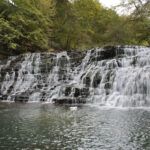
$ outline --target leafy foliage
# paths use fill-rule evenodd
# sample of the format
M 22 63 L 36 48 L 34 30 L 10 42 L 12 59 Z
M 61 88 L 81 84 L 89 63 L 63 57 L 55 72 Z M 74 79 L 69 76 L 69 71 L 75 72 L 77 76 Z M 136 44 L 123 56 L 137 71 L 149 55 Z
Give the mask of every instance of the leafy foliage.
M 144 2 L 140 0 L 123 0 L 121 6 L 122 6 L 128 9 L 132 8 L 132 14 L 124 16 L 119 16 L 114 10 L 105 8 L 100 4 L 98 0 L 31 0 L 0 0 L 0 53 L 5 55 L 18 54 L 25 52 L 45 51 L 51 49 L 61 50 L 82 49 L 106 45 L 131 44 L 135 44 L 150 45 L 150 20 L 149 15 L 150 5 L 149 0 L 144 0 Z
M 10 3 L 9 1 L 1 0 L 0 5 L 0 22 L 0 38 L 1 36 L 0 45 L 0 49 L 2 50 L 6 50 L 9 52 L 8 55 L 12 53 L 21 53 L 27 51 L 36 51 L 47 50 L 49 47 L 49 43 L 51 32 L 50 27 L 51 29 L 52 23 L 51 18 L 53 14 L 52 12 L 54 11 L 52 7 L 49 11 L 48 8 L 53 4 L 48 2 L 47 0 L 43 1 L 42 5 L 41 6 L 41 1 L 29 0 L 26 1 L 22 0 L 14 0 L 14 4 Z M 51 17 L 48 13 L 51 12 Z M 45 14 L 46 12 L 47 11 L 47 15 Z

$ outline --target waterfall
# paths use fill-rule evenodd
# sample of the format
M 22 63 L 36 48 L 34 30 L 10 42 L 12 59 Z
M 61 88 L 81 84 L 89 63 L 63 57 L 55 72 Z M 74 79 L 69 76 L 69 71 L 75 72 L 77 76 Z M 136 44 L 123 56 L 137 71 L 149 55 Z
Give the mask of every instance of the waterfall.
M 74 52 L 48 53 L 29 53 L 17 56 L 10 57 L 6 60 L 0 61 L 0 100 L 6 101 L 23 101 L 28 102 L 37 101 L 43 101 L 59 103 L 95 103 L 101 106 L 126 107 L 135 107 L 150 106 L 150 48 L 146 47 L 138 46 L 107 46 L 109 47 L 91 49 L 91 50 L 84 52 Z

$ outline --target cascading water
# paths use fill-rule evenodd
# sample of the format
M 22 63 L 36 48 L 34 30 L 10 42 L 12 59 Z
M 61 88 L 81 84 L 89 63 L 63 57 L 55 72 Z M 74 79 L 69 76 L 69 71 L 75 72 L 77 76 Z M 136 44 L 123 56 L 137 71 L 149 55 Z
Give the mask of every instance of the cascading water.
M 116 47 L 109 47 L 93 49 L 86 52 L 63 52 L 55 54 L 55 53 L 31 53 L 9 58 L 7 61 L 1 61 L 0 68 L 0 100 L 19 101 L 44 101 L 60 103 L 82 103 L 89 102 L 98 103 L 103 106 L 112 106 L 133 107 L 150 106 L 150 48 L 146 47 L 130 46 L 125 46 L 123 47 L 120 46 Z

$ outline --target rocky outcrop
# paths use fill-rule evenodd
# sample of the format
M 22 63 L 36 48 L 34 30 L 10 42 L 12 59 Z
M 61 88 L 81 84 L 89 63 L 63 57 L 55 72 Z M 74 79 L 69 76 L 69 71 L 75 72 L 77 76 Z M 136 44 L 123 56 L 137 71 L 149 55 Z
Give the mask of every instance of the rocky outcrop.
M 59 104 L 85 103 L 91 101 L 98 101 L 102 105 L 115 105 L 120 106 L 129 105 L 133 106 L 146 105 L 150 103 L 148 102 L 150 93 L 148 89 L 150 88 L 149 83 L 149 67 L 150 63 L 149 59 L 150 55 L 150 49 L 145 47 L 129 46 L 107 46 L 103 48 L 97 48 L 82 52 L 78 51 L 74 51 L 55 53 L 30 53 L 17 56 L 11 57 L 6 60 L 0 61 L 0 100 L 9 100 L 17 102 L 39 101 L 47 101 Z
M 86 103 L 86 99 L 84 98 L 73 98 L 69 97 L 71 98 L 67 97 L 63 97 L 65 98 L 59 98 L 51 100 L 54 102 L 52 103 L 59 104 L 76 104 L 74 103 L 79 104 L 85 104 Z

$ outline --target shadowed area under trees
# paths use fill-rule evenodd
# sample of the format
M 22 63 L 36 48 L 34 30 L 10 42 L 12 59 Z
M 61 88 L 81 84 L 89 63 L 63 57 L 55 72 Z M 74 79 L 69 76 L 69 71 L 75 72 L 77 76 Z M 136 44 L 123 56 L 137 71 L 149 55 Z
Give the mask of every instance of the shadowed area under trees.
M 128 15 L 118 15 L 114 10 L 106 8 L 101 5 L 98 0 L 74 0 L 72 1 L 64 0 L 15 0 L 11 1 L 7 0 L 0 0 L 0 56 L 14 55 L 26 52 L 51 51 L 51 50 L 56 51 L 77 49 L 81 50 L 86 49 L 93 47 L 98 47 L 106 45 L 131 45 L 129 44 L 138 45 L 143 45 L 150 46 L 150 4 L 149 0 L 125 0 L 119 5 L 125 8 L 127 12 L 132 8 L 132 12 Z

